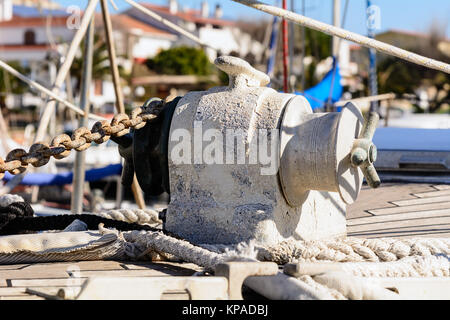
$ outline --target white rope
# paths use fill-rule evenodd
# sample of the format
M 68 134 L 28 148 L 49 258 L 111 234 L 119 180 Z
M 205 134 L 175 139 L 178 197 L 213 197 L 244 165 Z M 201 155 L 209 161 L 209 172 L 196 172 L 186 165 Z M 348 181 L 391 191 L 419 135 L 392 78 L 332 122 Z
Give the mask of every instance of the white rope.
M 413 256 L 403 258 L 397 261 L 389 262 L 333 262 L 329 261 L 323 262 L 312 262 L 304 261 L 294 264 L 289 264 L 285 266 L 285 272 L 294 276 L 308 275 L 313 276 L 324 273 L 331 272 L 343 272 L 353 276 L 364 277 L 446 277 L 450 276 L 450 257 L 445 255 L 422 256 Z
M 381 239 L 371 240 L 347 238 L 343 240 L 306 242 L 298 241 L 287 242 L 267 248 L 260 248 L 257 255 L 258 259 L 273 261 L 283 265 L 286 261 L 280 262 L 279 258 L 290 260 L 297 259 L 339 261 L 392 261 L 390 262 L 376 262 L 340 263 L 339 272 L 326 272 L 312 276 L 308 274 L 301 274 L 296 278 L 311 289 L 317 296 L 326 299 L 350 299 L 354 300 L 367 299 L 399 299 L 397 294 L 376 284 L 364 281 L 360 276 L 369 277 L 379 276 L 396 277 L 445 277 L 450 275 L 449 265 L 450 239 Z M 232 246 L 216 245 L 208 245 L 196 246 L 186 241 L 173 238 L 159 232 L 137 231 L 131 231 L 122 235 L 134 252 L 128 253 L 131 257 L 142 256 L 142 252 L 149 253 L 149 250 L 159 253 L 164 252 L 178 257 L 184 261 L 191 262 L 211 270 L 219 263 L 239 259 L 254 261 L 255 246 L 251 241 L 248 245 L 241 244 Z M 295 254 L 289 258 L 285 254 Z
M 317 281 L 312 277 L 308 275 L 304 275 L 296 278 L 301 281 L 310 286 L 312 290 L 316 293 L 317 296 L 322 297 L 326 300 L 347 300 L 347 298 L 341 293 L 339 291 L 322 284 Z
M 158 232 L 148 231 L 133 231 L 121 233 L 105 229 L 99 224 L 99 230 L 101 234 L 114 233 L 124 241 L 120 247 L 129 258 L 141 258 L 147 254 L 153 259 L 180 259 L 187 262 L 191 262 L 213 271 L 216 265 L 228 261 L 251 261 L 266 260 L 283 264 L 294 261 L 301 261 L 301 271 L 294 275 L 301 283 L 322 299 L 397 299 L 399 296 L 375 283 L 363 281 L 363 277 L 450 277 L 450 239 L 444 238 L 392 239 L 394 238 L 372 239 L 346 238 L 338 240 L 316 241 L 286 241 L 274 246 L 257 247 L 254 241 L 230 246 L 224 245 L 194 245 L 184 240 Z M 133 210 L 123 209 L 104 212 L 98 215 L 127 222 L 148 223 L 159 221 L 157 212 L 153 210 Z M 0 200 L 11 201 L 21 200 L 11 195 Z
M 127 242 L 133 243 L 137 252 L 130 253 L 134 256 L 140 256 L 142 252 L 145 252 L 149 249 L 159 252 L 165 252 L 174 255 L 187 262 L 191 262 L 210 270 L 214 270 L 214 267 L 223 260 L 223 255 L 215 253 L 199 247 L 195 246 L 184 240 L 177 239 L 173 237 L 165 235 L 161 232 L 131 231 L 131 232 L 122 233 L 124 238 Z
M 349 102 L 357 103 L 366 102 L 376 101 L 387 100 L 391 100 L 396 98 L 396 95 L 393 93 L 386 93 L 388 94 L 384 94 L 372 96 L 358 98 L 347 100 L 339 101 L 334 104 L 336 106 L 343 106 Z
M 377 40 L 360 35 L 307 17 L 301 15 L 296 13 L 263 3 L 259 1 L 251 0 L 232 0 L 234 1 L 253 8 L 282 18 L 303 26 L 334 36 L 357 43 L 365 47 L 374 49 L 380 52 L 426 67 L 444 72 L 450 74 L 450 65 L 446 63 L 422 56 Z
M 159 219 L 159 215 L 157 211 L 152 209 L 120 209 L 116 210 L 111 210 L 103 212 L 97 213 L 92 213 L 102 217 L 126 222 L 130 223 L 145 224 L 160 224 L 163 222 Z
M 433 255 L 431 256 L 413 256 L 404 258 L 394 262 L 377 262 L 373 263 L 369 262 L 357 263 L 340 263 L 343 271 L 352 275 L 362 277 L 450 277 L 450 262 L 448 256 L 440 255 Z
M 331 292 L 336 291 L 349 300 L 394 300 L 401 299 L 400 295 L 379 285 L 379 284 L 359 278 L 340 272 L 330 272 L 315 276 L 312 279 L 326 288 Z
M 274 261 L 280 264 L 285 264 L 290 262 L 305 261 L 323 261 L 346 262 L 361 262 L 365 261 L 376 262 L 387 262 L 396 261 L 405 257 L 412 256 L 429 256 L 441 254 L 450 255 L 450 238 L 431 238 L 401 239 L 393 238 L 365 239 L 349 237 L 341 240 L 311 241 L 286 241 L 274 246 L 261 247 L 258 253 L 258 260 Z

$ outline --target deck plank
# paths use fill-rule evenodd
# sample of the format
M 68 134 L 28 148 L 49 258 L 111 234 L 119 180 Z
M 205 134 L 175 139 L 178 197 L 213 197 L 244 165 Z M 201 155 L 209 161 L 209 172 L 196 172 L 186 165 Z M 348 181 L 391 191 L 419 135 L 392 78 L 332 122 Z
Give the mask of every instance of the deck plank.
M 389 183 L 383 184 L 378 189 L 372 189 L 364 185 L 356 201 L 347 207 L 347 218 L 353 218 L 366 216 L 370 216 L 372 215 L 366 211 L 372 209 L 378 209 L 392 207 L 391 201 L 395 201 L 417 199 L 417 197 L 413 196 L 412 193 L 436 192 L 436 189 L 429 184 L 416 184 L 412 183 L 408 184 L 402 183 Z
M 416 229 L 409 229 L 407 230 L 398 230 L 390 232 L 389 231 L 381 232 L 369 232 L 359 233 L 357 232 L 348 234 L 349 237 L 355 237 L 368 239 L 387 238 L 397 238 L 401 239 L 416 238 L 450 238 L 450 229 L 422 229 L 424 230 Z
M 450 208 L 450 196 L 440 196 L 436 197 L 433 197 L 421 198 L 406 200 L 391 201 L 392 204 L 399 206 L 408 206 L 424 204 L 431 203 L 435 203 L 444 202 L 448 203 L 448 204 Z
M 351 219 L 347 220 L 347 226 L 370 225 L 370 224 L 392 222 L 396 221 L 400 223 L 407 220 L 416 219 L 428 219 L 438 217 L 448 217 L 448 223 L 450 223 L 450 209 L 443 209 L 441 210 L 437 210 L 417 211 L 413 211 L 401 213 L 381 215 Z
M 438 190 L 450 190 L 450 185 L 442 184 L 440 185 L 433 185 L 434 188 Z
M 49 266 L 45 266 L 39 265 L 41 266 L 35 266 L 29 269 L 8 270 L 0 271 L 0 279 L 18 279 L 20 278 L 25 279 L 48 278 L 66 278 L 70 276 L 66 270 L 66 269 Z
M 87 278 L 58 278 L 60 279 L 54 278 L 38 278 L 34 279 L 12 279 L 11 281 L 12 287 L 78 287 L 82 285 Z
M 450 196 L 450 189 L 445 189 L 447 190 L 443 190 L 428 192 L 414 193 L 413 195 L 420 198 L 432 197 L 443 196 Z
M 0 296 L 14 296 L 23 295 L 27 295 L 29 294 L 25 292 L 26 288 L 8 287 L 0 287 Z
M 121 262 L 121 267 L 126 270 L 146 270 L 150 268 L 172 268 L 175 270 L 179 270 L 183 273 L 188 274 L 203 270 L 204 269 L 192 263 L 182 263 L 182 264 L 174 262 L 164 261 L 146 262 Z
M 27 295 L 25 296 L 20 295 L 16 296 L 0 296 L 0 300 L 45 300 L 45 298 L 34 295 Z
M 16 264 L 14 265 L 0 265 L 0 271 L 9 270 L 15 270 L 22 269 L 30 265 L 28 264 Z
M 421 211 L 425 213 L 431 210 L 442 210 L 450 212 L 450 203 L 444 202 L 440 202 L 436 203 L 432 203 L 416 205 L 408 206 L 399 206 L 387 208 L 366 210 L 370 213 L 374 215 L 387 215 L 400 213 Z
M 348 233 L 363 232 L 369 232 L 378 231 L 382 232 L 383 230 L 392 229 L 401 229 L 407 227 L 415 227 L 419 228 L 432 226 L 437 229 L 445 229 L 449 227 L 450 223 L 450 216 L 440 217 L 428 217 L 417 219 L 408 219 L 389 221 L 384 221 L 367 224 L 352 225 L 348 229 Z

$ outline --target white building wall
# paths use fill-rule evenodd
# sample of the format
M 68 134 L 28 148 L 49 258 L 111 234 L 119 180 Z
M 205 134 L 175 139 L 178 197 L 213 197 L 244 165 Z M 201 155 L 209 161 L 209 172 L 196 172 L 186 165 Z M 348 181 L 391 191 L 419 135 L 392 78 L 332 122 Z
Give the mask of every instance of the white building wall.
M 159 51 L 163 50 L 168 49 L 172 46 L 173 41 L 165 39 L 161 39 L 142 36 L 138 40 L 133 47 L 132 52 L 134 58 L 150 58 L 156 55 Z
M 206 43 L 219 50 L 224 54 L 228 54 L 233 51 L 239 52 L 239 46 L 234 37 L 230 29 L 215 29 L 211 27 L 204 27 L 199 29 L 199 38 Z
M 95 81 L 93 81 L 93 82 L 90 89 L 90 102 L 96 107 L 101 107 L 103 104 L 108 103 L 114 103 L 116 102 L 114 86 L 111 80 L 103 80 L 102 83 L 102 94 L 100 95 L 96 95 L 95 92 Z
M 45 44 L 49 43 L 45 27 L 33 27 L 4 27 L 0 28 L 0 45 L 13 45 L 24 44 L 24 35 L 27 30 L 31 30 L 35 32 L 35 40 L 36 44 Z M 64 41 L 65 42 L 70 42 L 73 37 L 75 31 L 69 29 L 64 26 L 57 26 L 52 28 L 52 35 L 54 40 L 58 42 Z

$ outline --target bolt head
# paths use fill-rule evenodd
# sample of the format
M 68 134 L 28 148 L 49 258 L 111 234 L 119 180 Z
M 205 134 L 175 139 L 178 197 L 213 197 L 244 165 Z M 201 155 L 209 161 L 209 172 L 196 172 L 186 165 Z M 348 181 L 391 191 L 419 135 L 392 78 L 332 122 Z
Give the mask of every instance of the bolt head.
M 351 157 L 351 163 L 355 166 L 360 166 L 367 158 L 367 153 L 364 149 L 360 148 L 357 148 L 352 152 Z

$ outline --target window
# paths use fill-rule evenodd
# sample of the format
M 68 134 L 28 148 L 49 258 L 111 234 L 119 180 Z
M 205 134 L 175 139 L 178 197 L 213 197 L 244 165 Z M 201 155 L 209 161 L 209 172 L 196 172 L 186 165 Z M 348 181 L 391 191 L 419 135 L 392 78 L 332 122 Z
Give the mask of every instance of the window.
M 32 45 L 36 44 L 35 33 L 33 30 L 27 30 L 24 35 L 24 44 L 27 45 Z

